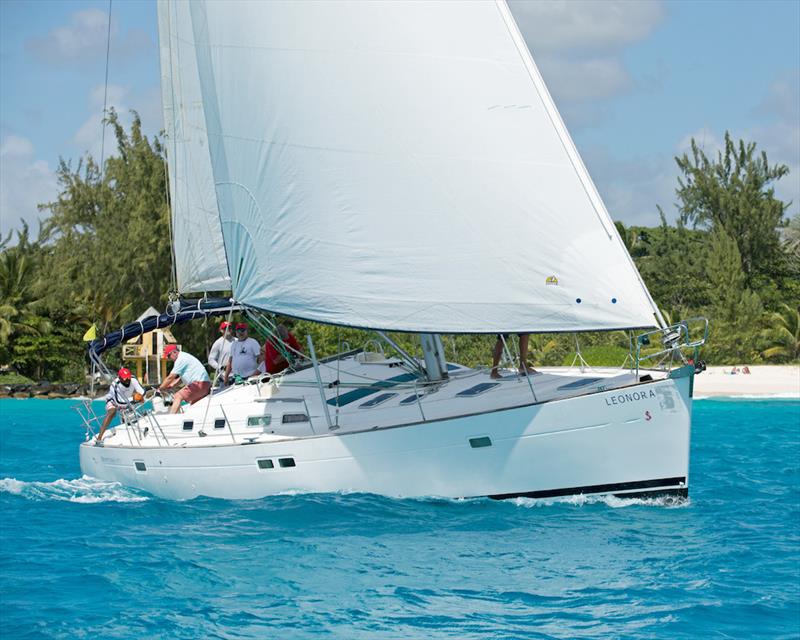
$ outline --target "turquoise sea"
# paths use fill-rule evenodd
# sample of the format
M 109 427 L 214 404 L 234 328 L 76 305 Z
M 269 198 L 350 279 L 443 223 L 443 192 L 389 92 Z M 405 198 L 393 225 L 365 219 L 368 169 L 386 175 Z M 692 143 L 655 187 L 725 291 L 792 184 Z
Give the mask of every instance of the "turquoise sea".
M 800 638 L 800 401 L 696 401 L 689 500 L 681 502 L 608 499 L 514 500 L 398 500 L 363 494 L 286 495 L 255 501 L 165 501 L 113 484 L 80 477 L 76 447 L 84 435 L 70 400 L 1 400 L 0 405 L 0 637 L 5 638 L 634 638 Z

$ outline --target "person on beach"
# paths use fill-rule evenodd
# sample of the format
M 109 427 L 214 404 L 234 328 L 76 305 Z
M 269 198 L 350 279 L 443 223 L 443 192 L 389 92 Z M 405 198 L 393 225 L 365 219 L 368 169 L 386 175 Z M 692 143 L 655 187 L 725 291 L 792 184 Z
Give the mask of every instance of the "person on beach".
M 247 323 L 236 323 L 236 340 L 231 347 L 231 356 L 228 361 L 226 368 L 225 379 L 225 385 L 229 384 L 231 376 L 242 378 L 248 378 L 259 373 L 259 365 L 262 360 L 262 351 L 258 342 L 254 339 L 248 336 L 248 327 Z
M 278 334 L 267 339 L 264 348 L 264 362 L 267 373 L 274 374 L 278 373 L 289 367 L 290 362 L 286 358 L 284 353 L 288 353 L 290 361 L 300 352 L 300 345 L 296 338 L 283 324 L 279 324 L 276 329 Z
M 220 322 L 219 329 L 221 335 L 214 343 L 211 348 L 208 357 L 208 363 L 214 371 L 214 379 L 219 381 L 219 383 L 224 385 L 223 377 L 224 378 L 227 365 L 231 352 L 231 348 L 234 342 L 234 337 L 232 333 L 232 324 L 226 321 Z
M 524 333 L 518 335 L 519 342 L 520 360 L 519 371 L 520 375 L 529 375 L 539 373 L 531 366 L 527 363 L 529 344 L 529 340 L 530 334 Z M 498 371 L 499 364 L 503 350 L 503 341 L 508 339 L 509 334 L 497 334 L 497 339 L 493 351 L 493 361 L 490 376 L 493 379 L 498 379 L 502 377 Z
M 177 345 L 171 344 L 164 347 L 163 357 L 174 362 L 171 373 L 167 376 L 159 387 L 159 391 L 164 392 L 174 387 L 182 381 L 185 386 L 174 395 L 170 413 L 174 414 L 179 412 L 183 400 L 193 404 L 205 397 L 209 394 L 211 386 L 210 378 L 203 364 L 195 357 L 188 353 L 181 351 Z
M 105 397 L 106 403 L 105 407 L 106 413 L 99 432 L 96 439 L 96 444 L 100 445 L 107 429 L 119 409 L 131 407 L 136 402 L 141 402 L 145 393 L 144 389 L 140 383 L 127 368 L 120 368 L 117 377 L 111 385 Z

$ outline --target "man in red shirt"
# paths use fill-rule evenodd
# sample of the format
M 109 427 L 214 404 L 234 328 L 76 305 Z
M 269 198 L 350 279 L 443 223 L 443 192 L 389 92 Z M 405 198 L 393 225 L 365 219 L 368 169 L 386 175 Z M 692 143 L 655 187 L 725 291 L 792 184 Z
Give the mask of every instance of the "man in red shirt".
M 288 330 L 284 325 L 280 324 L 277 327 L 277 336 L 273 336 L 267 339 L 265 343 L 264 352 L 265 356 L 264 361 L 267 373 L 275 374 L 286 369 L 289 365 L 284 355 L 287 351 L 290 355 L 290 358 L 297 355 L 300 350 L 300 346 L 296 338 Z

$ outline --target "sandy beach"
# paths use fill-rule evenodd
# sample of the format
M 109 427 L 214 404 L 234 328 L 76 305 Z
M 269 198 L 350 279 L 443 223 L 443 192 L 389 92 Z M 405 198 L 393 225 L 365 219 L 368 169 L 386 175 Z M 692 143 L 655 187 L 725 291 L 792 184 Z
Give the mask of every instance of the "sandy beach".
M 695 377 L 694 398 L 729 396 L 734 397 L 738 396 L 800 398 L 800 366 L 780 365 L 748 365 L 749 374 L 743 372 L 745 365 L 738 365 L 736 374 L 731 374 L 734 366 L 713 366 Z

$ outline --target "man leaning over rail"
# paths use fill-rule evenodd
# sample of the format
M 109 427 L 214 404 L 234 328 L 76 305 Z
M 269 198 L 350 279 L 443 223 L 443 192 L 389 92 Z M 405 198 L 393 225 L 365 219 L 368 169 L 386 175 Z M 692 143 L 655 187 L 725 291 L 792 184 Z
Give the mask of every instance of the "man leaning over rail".
M 159 387 L 159 391 L 166 391 L 177 385 L 181 381 L 185 386 L 174 395 L 173 401 L 169 413 L 174 414 L 179 412 L 183 399 L 192 405 L 209 394 L 211 386 L 209 375 L 201 362 L 189 353 L 181 352 L 177 345 L 171 344 L 164 347 L 163 357 L 174 362 L 171 373 L 167 376 Z
M 104 434 L 118 410 L 130 407 L 135 402 L 141 402 L 145 392 L 138 380 L 132 375 L 131 371 L 126 368 L 119 369 L 117 378 L 111 384 L 105 397 L 106 403 L 106 413 L 99 433 L 96 439 L 95 445 L 101 445 Z

